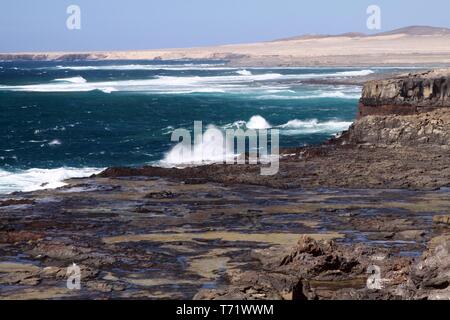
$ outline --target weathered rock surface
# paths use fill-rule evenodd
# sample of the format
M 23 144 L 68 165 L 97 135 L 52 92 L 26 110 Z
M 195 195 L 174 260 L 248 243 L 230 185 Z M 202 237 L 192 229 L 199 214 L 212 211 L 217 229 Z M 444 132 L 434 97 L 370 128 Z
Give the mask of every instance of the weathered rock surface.
M 446 150 L 450 150 L 450 108 L 446 109 L 440 109 L 430 112 L 413 115 L 397 116 L 399 115 L 373 115 L 364 117 L 356 121 L 350 128 L 343 138 L 347 142 L 353 144 L 366 144 L 380 146 L 406 146 L 419 148 L 422 145 L 428 145 L 441 146 Z
M 358 118 L 369 115 L 404 114 L 414 114 L 420 112 L 425 112 L 434 110 L 438 108 L 450 108 L 450 69 L 442 69 L 440 70 L 430 71 L 421 73 L 404 75 L 385 80 L 380 80 L 370 81 L 365 84 L 363 89 L 362 96 L 360 100 Z
M 437 215 L 433 217 L 433 222 L 437 224 L 448 225 L 450 225 L 450 215 Z
M 201 290 L 194 298 L 199 299 L 284 299 L 305 300 L 328 299 L 445 299 L 450 299 L 450 243 L 444 242 L 433 249 L 428 249 L 418 261 L 408 257 L 392 256 L 388 249 L 369 247 L 363 244 L 354 246 L 339 245 L 332 241 L 317 241 L 305 236 L 300 238 L 297 244 L 289 250 L 267 249 L 255 253 L 261 264 L 260 271 L 238 271 L 234 270 L 228 274 L 229 285 L 219 289 Z
M 450 242 L 446 241 L 436 247 L 425 252 L 422 259 L 418 264 L 414 265 L 410 274 L 408 285 L 409 293 L 410 297 L 419 299 L 442 300 L 450 300 Z
M 211 288 L 198 294 L 196 298 L 221 299 L 326 299 L 362 296 L 367 276 L 365 268 L 373 258 L 385 274 L 395 274 L 391 265 L 397 261 L 399 279 L 405 280 L 402 271 L 412 260 L 401 256 L 420 255 L 429 240 L 435 248 L 448 239 L 448 225 L 433 223 L 433 217 L 446 215 L 450 207 L 450 190 L 433 191 L 320 189 L 314 190 L 273 188 L 235 184 L 228 185 L 213 183 L 199 179 L 183 183 L 181 179 L 134 177 L 106 178 L 92 177 L 70 180 L 68 185 L 60 189 L 13 195 L 15 200 L 33 199 L 33 203 L 17 205 L 13 202 L 0 208 L 0 299 L 45 299 L 68 298 L 86 299 L 173 298 L 193 298 L 201 288 Z M 66 290 L 67 268 L 75 262 L 81 269 L 81 290 Z M 430 267 L 425 273 L 417 274 L 419 287 L 423 281 L 419 277 L 425 277 L 441 289 L 443 285 Z M 9 196 L 2 195 L 1 199 L 7 203 Z M 399 297 L 408 298 L 408 290 Z M 423 294 L 427 294 L 428 287 L 423 286 Z M 390 262 L 386 257 L 399 257 Z

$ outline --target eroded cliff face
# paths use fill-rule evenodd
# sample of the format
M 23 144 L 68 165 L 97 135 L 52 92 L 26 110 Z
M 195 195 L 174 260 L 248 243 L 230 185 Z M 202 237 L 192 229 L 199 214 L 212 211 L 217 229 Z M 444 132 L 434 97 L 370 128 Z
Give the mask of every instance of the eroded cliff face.
M 370 81 L 365 84 L 360 101 L 358 117 L 359 118 L 369 115 L 386 115 L 390 114 L 405 115 L 431 111 L 443 107 L 450 108 L 450 68 L 420 73 L 403 75 L 391 79 Z
M 450 69 L 442 69 L 420 73 L 403 75 L 388 79 L 368 81 L 364 86 L 360 101 L 358 119 L 341 138 L 344 144 L 383 146 L 402 146 L 415 147 L 427 145 L 446 149 L 450 149 Z

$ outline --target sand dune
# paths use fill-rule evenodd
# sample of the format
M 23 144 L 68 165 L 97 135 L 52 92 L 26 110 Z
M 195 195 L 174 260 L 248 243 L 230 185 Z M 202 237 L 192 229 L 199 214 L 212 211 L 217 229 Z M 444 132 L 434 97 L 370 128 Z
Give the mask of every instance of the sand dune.
M 367 35 L 359 33 L 348 33 L 340 35 L 308 35 L 266 42 L 226 45 L 211 47 L 207 47 L 134 51 L 100 52 L 69 53 L 65 52 L 0 54 L 0 59 L 5 60 L 23 59 L 44 60 L 102 59 L 224 59 L 229 61 L 231 65 L 244 66 L 344 66 L 377 65 L 381 66 L 400 65 L 450 65 L 450 29 L 441 28 L 412 26 L 373 35 Z

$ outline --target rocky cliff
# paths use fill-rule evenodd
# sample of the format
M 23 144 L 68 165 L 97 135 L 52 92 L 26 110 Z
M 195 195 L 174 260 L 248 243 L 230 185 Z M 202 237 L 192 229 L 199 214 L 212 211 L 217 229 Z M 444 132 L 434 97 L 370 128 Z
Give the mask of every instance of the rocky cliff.
M 370 115 L 386 115 L 391 114 L 404 115 L 430 111 L 443 107 L 450 108 L 450 69 L 442 69 L 421 73 L 401 75 L 387 80 L 376 80 L 367 82 L 363 89 L 362 96 L 360 100 L 358 118 Z
M 377 146 L 402 146 L 417 147 L 421 145 L 436 146 L 446 149 L 450 148 L 450 69 L 442 69 L 426 72 L 396 76 L 388 79 L 368 81 L 364 86 L 359 106 L 358 119 L 342 137 L 341 141 L 345 144 L 359 145 L 363 144 Z

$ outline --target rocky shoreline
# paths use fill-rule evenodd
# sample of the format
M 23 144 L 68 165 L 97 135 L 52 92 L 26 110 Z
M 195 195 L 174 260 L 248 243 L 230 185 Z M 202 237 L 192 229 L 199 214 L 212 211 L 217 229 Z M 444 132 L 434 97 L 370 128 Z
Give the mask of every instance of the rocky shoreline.
M 0 196 L 0 299 L 133 299 L 137 298 L 164 299 L 192 298 L 199 299 L 450 299 L 450 156 L 450 119 L 448 74 L 442 70 L 367 82 L 360 104 L 360 117 L 348 131 L 320 146 L 282 150 L 279 173 L 274 176 L 261 176 L 257 165 L 213 165 L 181 169 L 145 168 L 110 168 L 95 177 L 72 180 L 63 188 Z M 81 290 L 66 289 L 66 268 L 73 263 L 79 264 L 82 272 Z

